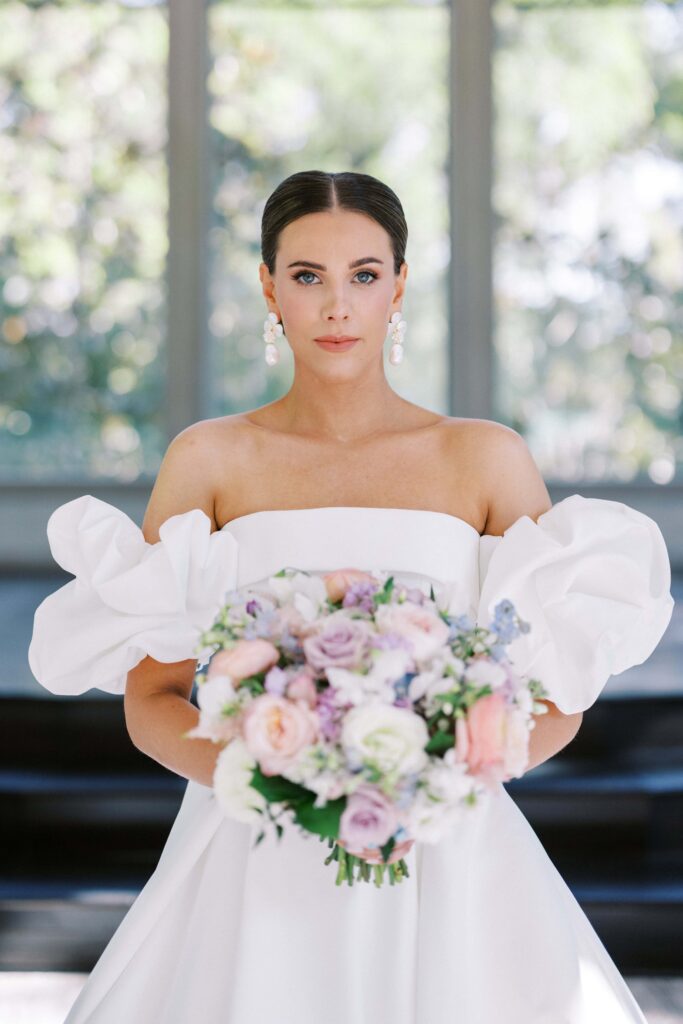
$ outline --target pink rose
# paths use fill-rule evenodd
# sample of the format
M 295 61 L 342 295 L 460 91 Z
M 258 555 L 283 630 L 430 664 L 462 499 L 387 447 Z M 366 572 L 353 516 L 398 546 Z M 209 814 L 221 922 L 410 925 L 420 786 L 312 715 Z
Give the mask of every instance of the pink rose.
M 304 701 L 295 702 L 285 697 L 269 694 L 264 694 L 255 698 L 245 712 L 242 731 L 244 741 L 250 753 L 259 763 L 262 772 L 266 775 L 276 775 L 291 764 L 303 748 L 316 742 L 319 736 L 319 726 L 317 717 Z
M 450 626 L 430 607 L 405 603 L 380 605 L 376 614 L 377 628 L 383 633 L 395 633 L 409 640 L 415 659 L 425 659 L 436 653 L 448 641 Z
M 261 639 L 249 640 L 240 638 L 234 647 L 217 652 L 211 659 L 207 673 L 207 678 L 217 674 L 227 674 L 235 682 L 259 673 L 268 668 L 279 660 L 279 652 L 275 646 L 267 640 Z
M 306 658 L 315 671 L 324 672 L 328 667 L 345 668 L 351 670 L 361 667 L 372 635 L 365 621 L 350 618 L 346 613 L 336 612 L 326 618 L 322 627 L 317 633 L 304 639 L 303 646 Z
M 286 691 L 287 697 L 292 700 L 302 700 L 306 702 L 310 708 L 315 708 L 317 705 L 318 696 L 314 680 L 309 670 L 305 668 L 291 679 L 287 686 Z
M 343 599 L 347 591 L 352 584 L 363 581 L 370 582 L 374 582 L 373 576 L 366 572 L 357 569 L 349 568 L 332 571 L 321 576 L 325 585 L 329 601 L 336 602 Z
M 524 714 L 521 709 L 508 705 L 502 693 L 495 693 L 482 697 L 473 704 L 465 718 L 456 719 L 456 761 L 467 762 L 470 771 L 480 775 L 487 781 L 507 781 L 514 775 L 522 774 L 528 762 L 528 728 Z
M 350 852 L 370 845 L 383 846 L 397 830 L 400 824 L 395 804 L 377 787 L 370 784 L 362 784 L 348 797 L 346 807 L 340 818 L 340 839 L 351 848 Z

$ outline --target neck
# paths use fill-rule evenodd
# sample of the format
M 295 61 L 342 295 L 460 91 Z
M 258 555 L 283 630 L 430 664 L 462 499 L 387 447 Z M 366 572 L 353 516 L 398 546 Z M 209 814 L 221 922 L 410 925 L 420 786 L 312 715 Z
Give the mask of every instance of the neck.
M 276 403 L 283 418 L 283 428 L 298 434 L 341 443 L 357 440 L 391 429 L 405 406 L 405 401 L 391 389 L 381 366 L 376 373 L 349 380 L 335 381 L 325 380 L 307 370 L 298 369 L 289 391 Z

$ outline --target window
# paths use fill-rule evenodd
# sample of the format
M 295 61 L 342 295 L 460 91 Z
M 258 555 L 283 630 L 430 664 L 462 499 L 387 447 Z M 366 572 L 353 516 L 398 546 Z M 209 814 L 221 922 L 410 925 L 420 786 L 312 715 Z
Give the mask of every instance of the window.
M 166 103 L 167 21 L 164 8 L 136 9 L 112 2 L 58 6 L 9 3 L 0 7 L 0 203 L 3 243 L 0 252 L 0 471 L 3 481 L 133 480 L 142 474 L 155 472 L 167 440 L 163 411 L 165 379 L 165 259 L 167 246 Z
M 668 484 L 683 473 L 683 8 L 661 4 L 499 4 L 495 9 L 494 99 L 496 112 L 494 206 L 496 229 L 494 276 L 494 413 L 525 435 L 544 474 L 565 481 L 617 481 Z
M 258 276 L 261 214 L 266 198 L 282 178 L 301 168 L 362 170 L 387 180 L 404 202 L 409 228 L 406 357 L 386 373 L 399 394 L 439 412 L 501 420 L 524 434 L 556 500 L 575 490 L 620 498 L 658 517 L 674 558 L 683 559 L 678 523 L 682 507 L 683 273 L 683 4 L 659 0 L 560 2 L 553 0 L 494 0 L 490 3 L 356 0 L 212 0 L 74 0 L 50 3 L 8 2 L 0 11 L 0 211 L 3 245 L 0 250 L 0 555 L 5 565 L 50 563 L 43 527 L 54 506 L 91 489 L 141 521 L 152 480 L 169 439 L 190 422 L 265 404 L 288 388 L 293 367 L 287 346 L 276 368 L 262 358 L 265 308 Z

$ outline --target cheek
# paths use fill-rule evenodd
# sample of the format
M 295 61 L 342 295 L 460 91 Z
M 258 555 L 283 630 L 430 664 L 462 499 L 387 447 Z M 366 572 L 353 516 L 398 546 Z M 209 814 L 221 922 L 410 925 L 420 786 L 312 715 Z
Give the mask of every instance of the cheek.
M 313 304 L 310 297 L 306 295 L 304 289 L 294 286 L 285 290 L 281 297 L 280 302 L 282 317 L 285 322 L 293 327 L 299 324 L 304 324 L 312 318 Z

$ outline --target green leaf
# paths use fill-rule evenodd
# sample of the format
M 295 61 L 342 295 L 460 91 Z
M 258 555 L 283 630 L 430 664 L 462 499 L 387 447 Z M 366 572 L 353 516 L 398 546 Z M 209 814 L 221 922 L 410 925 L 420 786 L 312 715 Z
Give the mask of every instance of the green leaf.
M 454 735 L 437 730 L 426 745 L 424 750 L 429 754 L 438 755 L 444 753 L 454 746 Z
M 390 576 L 385 582 L 382 590 L 374 595 L 374 602 L 376 605 L 381 604 L 385 604 L 390 602 L 392 593 L 394 588 L 394 577 Z
M 335 838 L 339 835 L 340 819 L 346 805 L 346 797 L 341 797 L 335 800 L 328 801 L 326 805 L 319 807 L 313 807 L 314 801 L 298 803 L 294 811 L 295 821 L 309 832 Z
M 293 805 L 302 802 L 312 801 L 316 798 L 316 794 L 307 788 L 278 775 L 272 776 L 265 776 L 257 764 L 252 772 L 251 786 L 258 792 L 262 794 L 269 803 L 284 802 Z
M 385 862 L 387 861 L 393 849 L 396 844 L 396 839 L 392 836 L 384 846 L 380 847 L 380 851 Z

